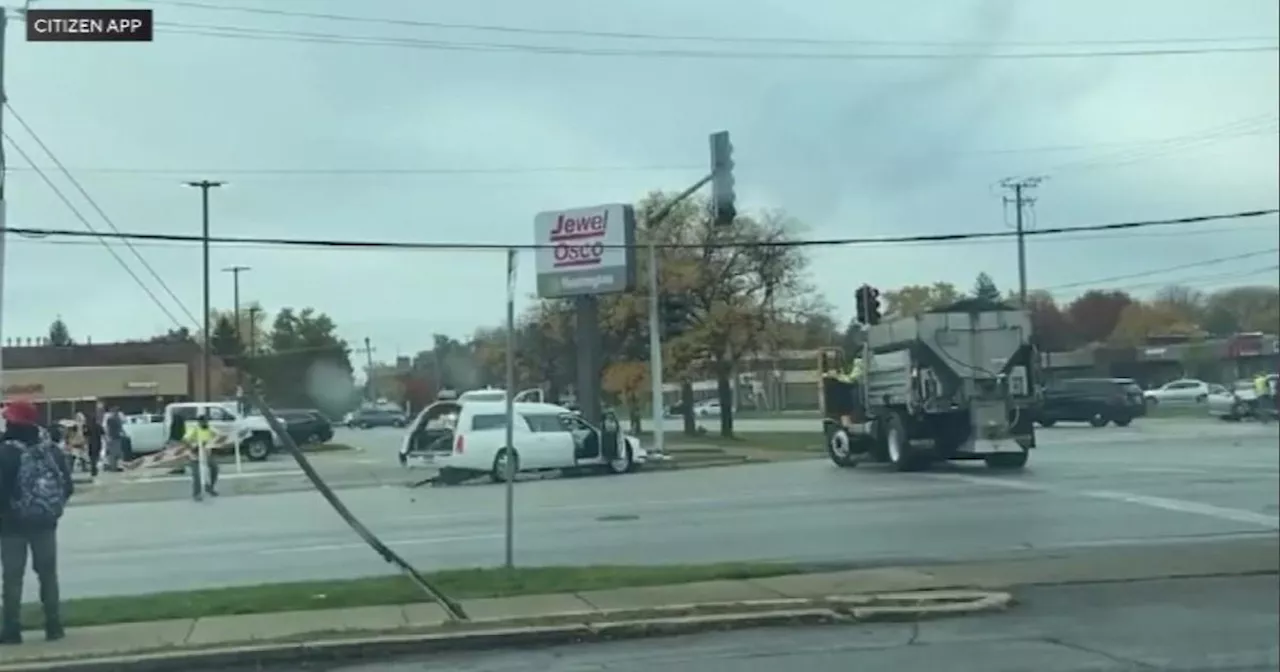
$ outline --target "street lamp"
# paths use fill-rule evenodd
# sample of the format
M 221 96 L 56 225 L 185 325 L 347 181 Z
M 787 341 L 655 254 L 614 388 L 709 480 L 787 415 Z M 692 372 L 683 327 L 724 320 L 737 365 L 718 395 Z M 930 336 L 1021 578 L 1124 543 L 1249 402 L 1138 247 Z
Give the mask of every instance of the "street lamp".
M 227 182 L 221 181 L 202 180 L 185 182 L 185 186 L 200 189 L 202 198 L 202 224 L 203 316 L 202 326 L 203 336 L 202 363 L 203 401 L 207 402 L 212 401 L 211 370 L 212 359 L 210 349 L 211 278 L 210 265 L 210 236 L 209 193 L 211 189 L 225 186 Z
M 249 266 L 237 265 L 222 269 L 223 272 L 232 274 L 233 280 L 233 315 L 237 348 L 235 365 L 236 371 L 237 394 L 240 395 L 243 383 L 243 359 L 245 355 L 245 345 L 241 327 L 240 310 L 240 273 L 251 270 Z

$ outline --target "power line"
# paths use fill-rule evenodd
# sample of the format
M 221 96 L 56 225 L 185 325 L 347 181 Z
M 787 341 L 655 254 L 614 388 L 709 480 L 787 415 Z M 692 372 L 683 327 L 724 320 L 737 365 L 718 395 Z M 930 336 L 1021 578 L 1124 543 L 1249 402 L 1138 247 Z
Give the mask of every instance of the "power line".
M 507 25 L 459 23 L 377 17 L 227 5 L 181 0 L 134 0 L 153 5 L 256 15 L 312 19 L 348 23 L 511 34 L 655 41 L 700 42 L 723 44 L 768 44 L 850 46 L 921 46 L 943 47 L 992 45 L 990 42 L 960 41 L 915 41 L 860 39 L 832 39 L 786 36 L 728 36 L 563 29 L 549 29 Z M 1276 36 L 1264 37 L 1184 38 L 1104 40 L 1030 41 L 1001 41 L 1001 46 L 1106 46 L 1172 44 L 1209 44 L 1272 41 L 1278 40 Z
M 3 105 L 65 177 L 108 227 L 115 233 L 119 234 L 120 230 L 103 209 L 59 159 L 11 104 L 5 101 Z M 138 260 L 143 267 L 194 324 L 196 319 L 186 308 L 171 288 L 137 249 L 131 243 L 129 239 L 123 238 L 122 243 Z M 29 164 L 33 162 L 26 153 L 18 150 L 23 157 Z M 41 173 L 42 178 L 52 187 L 52 182 Z M 12 137 L 5 136 L 13 143 Z
M 1144 271 L 1070 283 L 1044 288 L 1046 290 L 1053 291 L 1074 288 L 1145 277 L 1171 272 L 1184 270 L 1263 256 L 1274 256 L 1280 252 L 1280 248 L 1271 248 L 1271 249 L 1221 257 Z
M 338 249 L 390 249 L 399 250 L 480 251 L 554 249 L 554 244 L 454 242 L 418 242 L 223 236 L 210 236 L 208 242 L 230 245 L 250 245 L 284 247 L 318 247 Z M 759 247 L 792 248 L 900 244 L 1010 238 L 1017 235 L 1014 231 L 992 231 L 881 237 L 865 237 L 763 242 L 710 242 L 705 244 L 659 243 L 657 247 L 668 249 L 694 249 Z M 1156 220 L 1133 221 L 1076 227 L 1041 228 L 1023 232 L 1025 236 L 1049 236 L 1074 233 L 1115 231 L 1181 226 L 1221 221 L 1255 219 L 1280 213 L 1280 209 L 1270 209 Z M 30 236 L 98 237 L 148 241 L 202 243 L 207 239 L 197 235 L 135 232 L 103 233 L 51 228 L 5 227 L 0 230 Z M 629 247 L 625 245 L 602 245 L 603 249 L 620 249 Z
M 1274 134 L 1280 129 L 1280 115 L 1273 113 L 1264 113 L 1242 118 L 1208 128 L 1194 134 L 1170 138 L 1163 142 L 1146 147 L 1132 148 L 1104 154 L 1098 157 L 1087 157 L 1057 165 L 1048 171 L 1052 176 L 1067 172 L 1075 172 L 1120 165 L 1127 165 L 1231 139 L 1253 135 Z
M 1102 241 L 1111 242 L 1140 238 L 1144 240 L 1170 236 L 1182 238 L 1200 235 L 1223 236 L 1223 226 L 1242 222 L 1226 222 L 1220 223 L 1208 222 L 1217 224 L 1214 228 L 1188 231 L 1184 229 L 1159 231 L 1137 230 L 1114 232 L 1086 232 L 1082 234 L 1061 234 L 1053 238 L 1053 242 L 1060 243 Z M 233 247 L 239 250 L 261 250 L 265 251 L 310 253 L 319 252 L 351 252 L 343 248 L 302 245 L 283 247 L 267 244 L 238 243 L 231 245 L 223 245 L 213 241 L 220 247 Z M 76 239 L 61 240 L 48 238 L 23 236 L 10 241 L 11 244 L 38 245 L 65 247 L 78 247 L 97 246 L 97 241 Z M 894 244 L 909 247 L 1006 244 L 1004 239 L 986 239 L 904 242 Z M 172 249 L 190 249 L 190 243 L 167 241 L 134 241 L 133 246 L 141 248 Z M 371 248 L 360 252 L 394 253 L 405 251 L 392 248 Z M 479 250 L 480 254 L 488 250 Z
M 269 177 L 276 176 L 294 177 L 411 176 L 532 175 L 570 173 L 576 174 L 662 172 L 704 170 L 705 166 L 692 164 L 682 165 L 604 166 L 530 166 L 461 168 L 451 167 L 384 167 L 362 168 L 351 167 L 305 168 L 272 167 L 260 168 L 197 167 L 187 168 L 71 167 L 66 170 L 76 173 L 120 176 L 169 177 L 176 175 L 207 174 L 257 176 Z M 939 153 L 938 156 L 1028 154 L 1069 152 L 1108 148 L 1139 148 L 1147 146 L 1162 146 L 1176 142 L 1206 137 L 1201 133 L 1143 140 L 965 150 Z M 1278 128 L 1250 130 L 1217 137 L 1223 139 L 1253 136 L 1276 135 Z M 9 166 L 9 173 L 32 173 L 38 170 L 57 169 L 50 166 Z
M 467 42 L 360 35 L 171 22 L 156 22 L 155 26 L 162 32 L 230 39 L 374 47 L 389 47 L 437 51 L 528 55 L 647 58 L 666 59 L 812 61 L 893 61 L 1008 60 L 1059 60 L 1190 56 L 1195 55 L 1267 53 L 1280 51 L 1280 45 L 1229 47 L 1199 47 L 1020 52 L 994 53 L 987 51 L 924 53 L 740 51 L 672 49 L 631 49 L 597 48 L 491 42 Z
M 61 189 L 44 173 L 40 173 L 41 178 L 57 197 L 88 230 L 87 236 L 96 237 L 101 244 L 121 266 L 130 277 L 134 280 L 169 319 L 173 323 L 181 325 L 181 321 L 177 319 L 174 315 L 119 254 L 107 241 L 108 234 L 104 234 L 98 231 L 71 201 Z M 5 131 L 2 136 L 24 159 L 30 162 L 30 157 L 22 147 Z M 38 233 L 29 233 L 25 234 L 15 231 L 21 235 L 43 235 Z M 72 234 L 80 235 L 85 232 L 71 231 Z
M 1258 267 L 1243 271 L 1233 271 L 1202 275 L 1181 277 L 1163 280 L 1137 283 L 1116 287 L 1105 287 L 1109 291 L 1130 291 L 1162 287 L 1232 281 L 1255 277 L 1265 273 L 1273 274 L 1280 269 L 1280 265 L 1273 264 L 1263 267 Z M 1072 293 L 1059 290 L 1043 290 L 1051 295 Z
M 551 166 L 468 168 L 238 168 L 121 168 L 103 167 L 73 168 L 76 172 L 130 175 L 154 175 L 165 176 L 198 173 L 259 176 L 288 175 L 347 176 L 358 175 L 383 176 L 406 175 L 474 175 L 507 174 L 515 175 L 532 174 L 618 172 L 646 172 L 692 170 L 705 170 L 707 166 L 688 165 L 644 166 Z M 34 166 L 9 168 L 11 172 L 37 170 Z

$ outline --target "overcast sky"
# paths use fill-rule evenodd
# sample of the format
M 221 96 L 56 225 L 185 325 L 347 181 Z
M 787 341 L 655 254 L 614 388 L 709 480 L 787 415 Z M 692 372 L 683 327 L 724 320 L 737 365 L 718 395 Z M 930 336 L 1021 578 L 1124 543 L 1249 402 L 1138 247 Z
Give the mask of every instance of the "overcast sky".
M 218 0 L 213 10 L 162 2 L 39 0 L 36 6 L 155 7 L 159 28 L 151 44 L 26 44 L 21 22 L 8 30 L 7 88 L 10 102 L 122 231 L 200 233 L 200 198 L 183 179 L 225 179 L 231 184 L 213 194 L 213 231 L 221 235 L 420 241 L 531 242 L 536 212 L 635 199 L 652 188 L 679 190 L 705 173 L 708 132 L 730 129 L 736 149 L 738 191 L 744 208 L 783 208 L 807 225 L 806 238 L 1003 230 L 1010 222 L 997 183 L 1010 175 L 1044 175 L 1033 217 L 1038 226 L 1073 226 L 1276 207 L 1277 201 L 1277 115 L 1280 73 L 1276 52 L 1067 59 L 992 59 L 971 54 L 1275 46 L 1278 17 L 1276 0 L 906 0 L 872 5 L 836 0 L 476 0 L 448 3 L 419 0 Z M 330 314 L 352 342 L 370 337 L 380 359 L 428 347 L 433 331 L 461 337 L 503 318 L 504 262 L 501 253 L 376 252 L 218 247 L 212 252 L 213 269 L 246 264 L 241 298 L 270 308 L 313 306 Z M 40 336 L 60 313 L 78 340 L 142 339 L 174 325 L 99 242 L 9 237 L 3 336 Z M 1030 243 L 1030 285 L 1049 288 L 1274 249 L 1279 235 L 1273 218 Z M 813 279 L 844 320 L 852 311 L 852 288 L 863 281 L 883 287 L 947 280 L 968 287 L 982 270 L 1010 289 L 1017 279 L 1013 242 L 828 249 L 813 252 Z M 84 230 L 82 224 L 9 146 L 9 225 Z M 1207 286 L 1276 280 L 1274 253 L 1109 283 L 1143 293 L 1168 280 Z M 199 247 L 138 243 L 136 247 L 194 315 L 201 302 Z M 829 44 L 692 39 L 682 41 L 407 25 L 414 21 L 552 30 L 668 35 L 801 38 Z M 406 23 L 333 20 L 232 11 L 235 6 L 401 20 Z M 128 250 L 112 245 L 180 319 L 187 319 Z M 212 289 L 215 308 L 231 306 L 231 277 L 218 272 Z M 108 228 L 57 171 L 50 173 L 96 227 Z M 37 142 L 6 113 L 4 130 L 36 157 Z M 850 54 L 938 54 L 948 59 L 852 59 Z M 522 256 L 520 291 L 533 292 L 532 252 Z M 316 34 L 381 38 L 381 44 L 341 44 Z M 596 54 L 542 54 L 507 45 L 535 45 Z M 680 51 L 712 51 L 716 58 L 676 58 Z

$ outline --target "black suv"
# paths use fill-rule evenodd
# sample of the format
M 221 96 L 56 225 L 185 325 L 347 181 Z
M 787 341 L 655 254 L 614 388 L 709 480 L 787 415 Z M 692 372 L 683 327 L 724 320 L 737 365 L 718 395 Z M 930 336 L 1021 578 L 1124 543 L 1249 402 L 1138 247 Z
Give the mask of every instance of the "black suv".
M 297 444 L 314 444 L 325 443 L 333 439 L 334 431 L 331 421 L 319 411 L 312 409 L 282 409 L 276 411 L 277 416 L 283 420 L 290 435 Z
M 1043 402 L 1036 411 L 1036 420 L 1041 426 L 1050 427 L 1059 421 L 1076 422 L 1087 422 L 1095 427 L 1102 427 L 1110 422 L 1122 427 L 1129 425 L 1135 417 L 1145 415 L 1146 409 L 1141 389 L 1132 378 L 1082 378 L 1057 381 L 1048 385 L 1044 391 Z

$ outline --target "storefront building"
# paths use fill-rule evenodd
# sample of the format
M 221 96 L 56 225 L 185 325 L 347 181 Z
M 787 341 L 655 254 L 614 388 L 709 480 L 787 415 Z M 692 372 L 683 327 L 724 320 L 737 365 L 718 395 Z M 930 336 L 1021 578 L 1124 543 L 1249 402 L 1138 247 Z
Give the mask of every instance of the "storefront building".
M 99 402 L 108 407 L 117 407 L 126 414 L 160 411 L 166 404 L 194 399 L 202 388 L 200 347 L 193 343 L 119 343 L 59 347 L 49 346 L 4 347 L 2 389 L 4 400 L 22 398 L 35 402 L 49 421 L 71 417 L 78 411 L 89 413 Z M 219 391 L 227 372 L 215 362 L 214 368 L 214 391 Z

